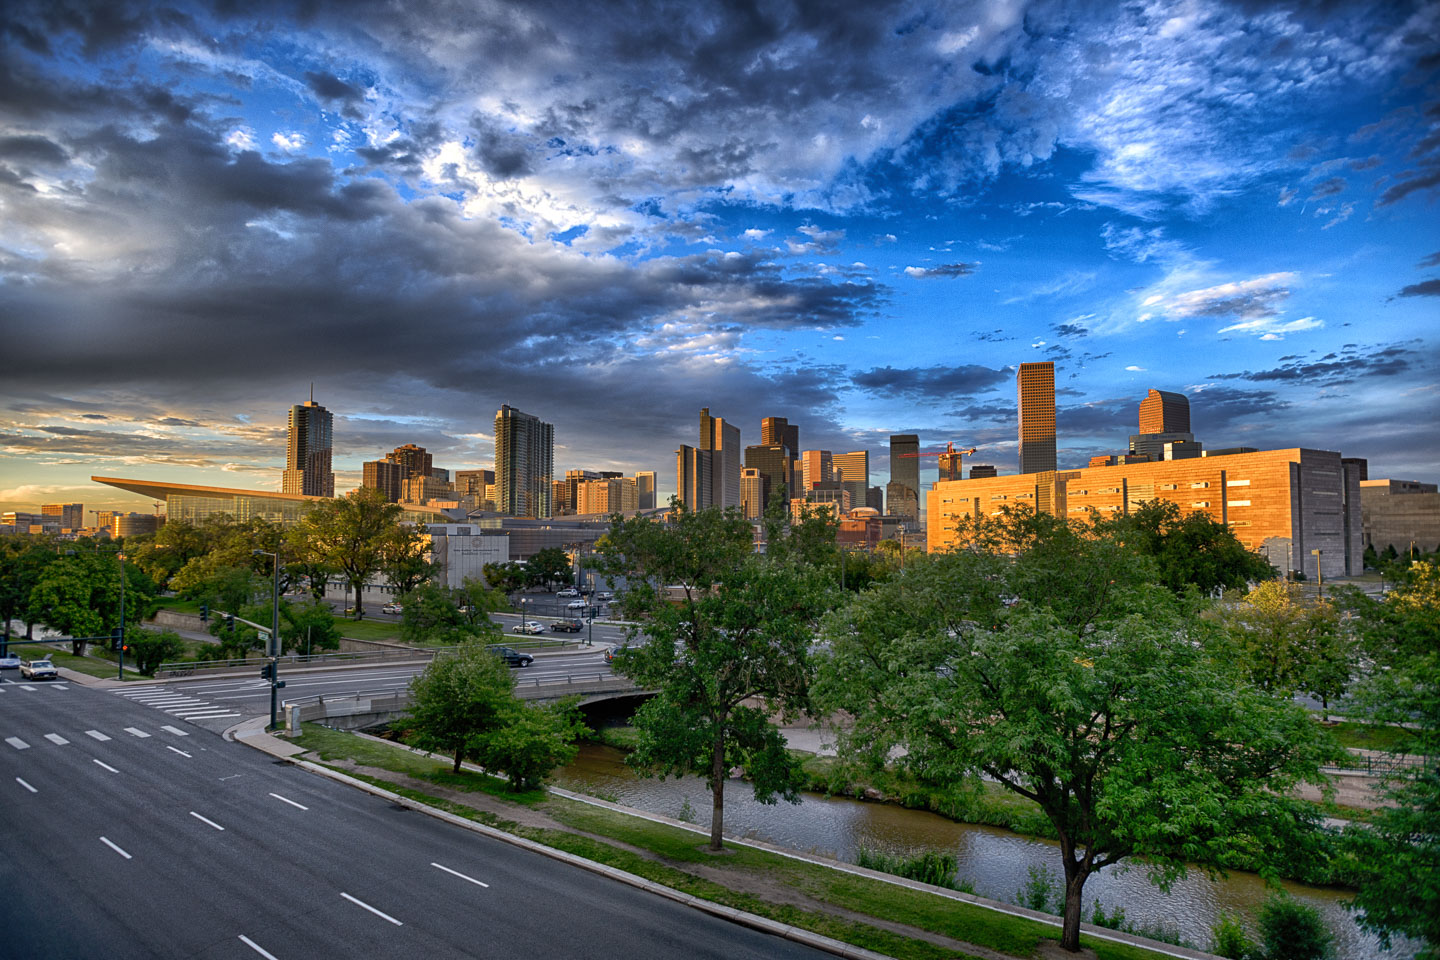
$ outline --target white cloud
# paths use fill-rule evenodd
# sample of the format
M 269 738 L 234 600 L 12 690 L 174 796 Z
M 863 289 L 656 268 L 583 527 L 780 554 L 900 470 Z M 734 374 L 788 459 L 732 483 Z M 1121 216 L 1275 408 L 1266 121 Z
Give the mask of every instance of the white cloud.
M 1217 331 L 1222 334 L 1232 332 L 1259 333 L 1264 335 L 1260 339 L 1269 340 L 1283 339 L 1285 334 L 1309 331 L 1323 328 L 1325 324 L 1322 320 L 1310 316 L 1286 322 L 1276 317 L 1263 317 L 1232 324 Z
M 293 132 L 288 134 L 277 132 L 272 135 L 271 140 L 279 150 L 289 153 L 298 152 L 304 148 L 307 142 L 303 133 Z
M 1146 368 L 1136 365 L 1129 365 L 1125 367 L 1125 370 L 1132 372 L 1145 372 Z
M 227 145 L 237 150 L 245 151 L 254 150 L 256 146 L 253 129 L 241 126 L 234 129 L 226 136 L 225 141 Z
M 773 232 L 772 230 L 766 229 L 751 228 L 745 230 L 742 235 L 746 240 L 757 241 L 761 240 Z

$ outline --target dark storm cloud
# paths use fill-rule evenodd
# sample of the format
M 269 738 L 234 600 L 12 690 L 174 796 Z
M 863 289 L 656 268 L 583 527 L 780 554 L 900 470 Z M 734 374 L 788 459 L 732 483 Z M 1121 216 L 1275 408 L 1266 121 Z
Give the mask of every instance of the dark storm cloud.
M 1401 289 L 1397 295 L 1402 297 L 1421 296 L 1440 296 L 1440 279 L 1430 279 L 1419 283 L 1408 285 Z
M 1073 322 L 1052 325 L 1052 329 L 1056 335 L 1064 337 L 1073 337 L 1078 338 L 1087 336 L 1090 331 L 1080 323 Z
M 1009 379 L 1011 374 L 1006 370 L 996 370 L 978 365 L 962 365 L 921 368 L 897 368 L 888 366 L 852 374 L 851 379 L 855 385 L 880 395 L 898 398 L 937 400 L 955 396 L 979 393 Z
M 1440 266 L 1440 250 L 1421 259 L 1417 265 L 1418 268 L 1424 268 Z
M 31 135 L 0 137 L 0 156 L 24 162 L 58 164 L 64 164 L 70 157 L 62 147 L 45 137 Z
M 951 279 L 969 276 L 976 271 L 978 264 L 958 262 L 931 267 L 907 266 L 904 271 L 905 275 L 916 278 L 937 279 Z
M 1227 445 L 1219 436 L 1220 431 L 1237 426 L 1258 425 L 1273 422 L 1272 416 L 1291 407 L 1290 402 L 1283 399 L 1274 391 L 1241 389 L 1224 386 L 1209 386 L 1190 394 L 1192 427 L 1198 438 L 1213 447 Z
M 363 92 L 358 88 L 341 80 L 332 74 L 312 71 L 306 71 L 303 76 L 307 85 L 319 98 L 328 101 L 337 101 L 345 105 L 360 103 L 363 99 Z
M 1407 372 L 1418 358 L 1417 351 L 1405 345 L 1390 345 L 1363 352 L 1355 344 L 1348 344 L 1335 359 L 1310 362 L 1294 361 L 1266 370 L 1235 373 L 1213 374 L 1208 379 L 1221 380 L 1249 380 L 1255 382 L 1277 382 L 1334 386 L 1351 383 L 1363 377 L 1391 377 Z
M 1332 177 L 1321 182 L 1314 187 L 1310 197 L 1312 201 L 1344 192 L 1349 185 L 1342 177 Z

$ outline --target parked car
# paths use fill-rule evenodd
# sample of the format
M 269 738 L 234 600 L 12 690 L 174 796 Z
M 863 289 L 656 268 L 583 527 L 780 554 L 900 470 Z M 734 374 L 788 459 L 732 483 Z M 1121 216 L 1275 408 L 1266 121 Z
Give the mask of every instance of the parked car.
M 579 597 L 580 593 L 578 590 L 572 587 L 563 589 L 556 593 L 557 597 L 568 598 Z
M 515 667 L 528 667 L 533 661 L 533 656 L 502 645 L 493 645 L 488 648 L 492 653 L 505 659 L 508 666 Z
M 403 613 L 403 605 L 397 602 L 388 602 L 381 607 L 382 613 L 389 614 L 399 614 Z
M 582 610 L 589 606 L 588 602 L 582 599 L 576 599 L 578 600 L 573 600 L 567 604 L 567 609 L 576 610 Z
M 58 679 L 58 672 L 49 659 L 37 659 L 23 662 L 20 667 L 21 677 L 32 680 Z
M 613 600 L 613 594 L 608 591 L 601 591 L 595 595 L 595 599 L 600 602 L 607 603 Z
M 513 627 L 511 632 L 533 635 L 541 634 L 545 631 L 543 627 L 539 622 L 530 620 L 524 620 Z
M 22 662 L 20 656 L 16 653 L 12 651 L 0 657 L 0 669 L 20 669 Z
M 581 620 L 570 618 L 556 620 L 550 624 L 550 630 L 560 632 L 579 632 L 583 629 L 584 625 Z

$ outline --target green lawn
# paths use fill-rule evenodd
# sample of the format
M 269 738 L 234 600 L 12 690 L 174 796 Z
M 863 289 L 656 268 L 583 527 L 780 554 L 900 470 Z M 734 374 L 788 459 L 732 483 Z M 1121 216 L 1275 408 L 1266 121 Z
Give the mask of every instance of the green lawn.
M 337 619 L 336 624 L 342 636 L 360 640 L 400 642 L 399 623 L 388 623 L 370 620 L 361 620 Z
M 328 760 L 345 759 L 453 787 L 482 790 L 506 801 L 535 804 L 566 829 L 521 827 L 503 817 L 361 775 L 362 779 L 433 806 L 632 873 L 692 895 L 786 923 L 905 960 L 934 960 L 965 955 L 834 913 L 764 900 L 723 883 L 724 876 L 762 873 L 773 883 L 840 910 L 912 926 L 1019 957 L 1031 957 L 1042 939 L 1058 939 L 1058 928 L 919 891 L 742 846 L 730 845 L 722 856 L 706 852 L 702 835 L 620 812 L 537 792 L 517 797 L 506 792 L 501 782 L 476 774 L 451 775 L 448 763 L 341 732 L 306 724 L 296 743 Z M 1082 942 L 1104 960 L 1159 960 L 1162 954 L 1086 937 Z M 710 880 L 686 869 L 701 863 L 720 877 Z M 647 851 L 663 860 L 641 856 L 635 849 Z
M 167 610 L 178 613 L 196 615 L 200 614 L 201 600 L 189 600 L 172 597 L 160 598 L 157 610 Z
M 1410 733 L 1401 727 L 1375 724 L 1363 724 L 1343 722 L 1327 728 L 1342 746 L 1348 749 L 1362 749 L 1378 751 L 1393 751 Z

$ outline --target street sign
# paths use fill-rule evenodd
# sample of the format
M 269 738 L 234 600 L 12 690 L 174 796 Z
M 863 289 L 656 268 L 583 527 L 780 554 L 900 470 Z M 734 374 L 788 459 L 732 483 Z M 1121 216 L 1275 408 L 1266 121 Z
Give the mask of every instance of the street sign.
M 271 638 L 270 630 L 258 630 L 257 637 L 260 644 L 268 644 Z

